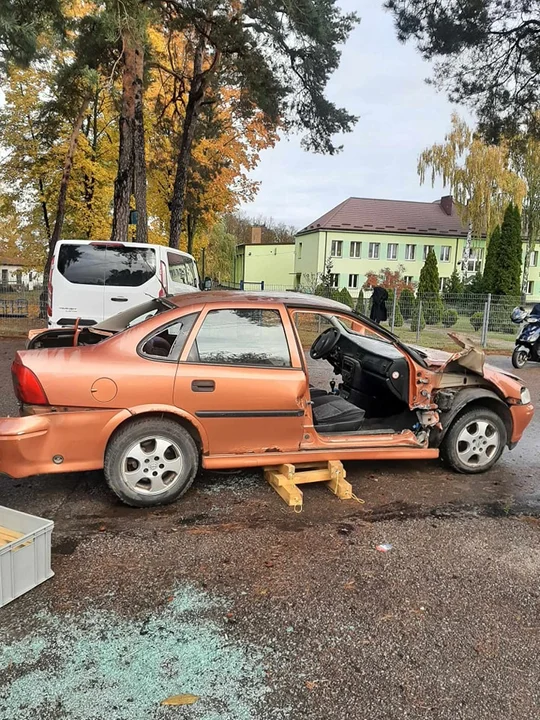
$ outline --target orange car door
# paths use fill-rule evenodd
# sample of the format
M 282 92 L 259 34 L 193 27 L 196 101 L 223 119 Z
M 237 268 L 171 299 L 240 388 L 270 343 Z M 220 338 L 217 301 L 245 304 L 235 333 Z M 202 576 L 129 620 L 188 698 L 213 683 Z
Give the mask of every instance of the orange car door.
M 299 449 L 302 440 L 307 386 L 307 379 L 301 365 L 293 332 L 287 314 L 279 307 L 254 308 L 244 307 L 209 309 L 201 314 L 178 365 L 174 389 L 175 404 L 196 416 L 206 429 L 210 454 L 238 454 L 269 451 L 289 451 Z

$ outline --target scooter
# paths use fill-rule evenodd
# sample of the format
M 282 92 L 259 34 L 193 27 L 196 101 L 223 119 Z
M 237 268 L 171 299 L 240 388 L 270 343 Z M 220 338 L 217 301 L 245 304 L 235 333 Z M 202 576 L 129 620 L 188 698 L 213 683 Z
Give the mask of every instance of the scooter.
M 511 318 L 512 322 L 519 324 L 525 323 L 520 333 L 515 342 L 515 348 L 512 355 L 512 363 L 515 368 L 519 369 L 525 366 L 528 361 L 540 362 L 540 304 L 536 304 L 533 308 L 530 314 L 523 308 L 517 307 L 512 311 Z

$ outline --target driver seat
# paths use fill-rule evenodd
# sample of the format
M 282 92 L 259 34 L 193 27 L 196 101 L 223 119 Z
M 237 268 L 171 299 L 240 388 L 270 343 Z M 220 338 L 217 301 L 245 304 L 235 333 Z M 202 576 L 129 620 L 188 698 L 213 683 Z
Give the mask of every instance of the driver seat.
M 315 428 L 319 434 L 342 433 L 358 431 L 364 421 L 365 411 L 359 408 L 338 395 L 331 394 L 321 397 L 317 397 L 312 406 L 312 410 Z

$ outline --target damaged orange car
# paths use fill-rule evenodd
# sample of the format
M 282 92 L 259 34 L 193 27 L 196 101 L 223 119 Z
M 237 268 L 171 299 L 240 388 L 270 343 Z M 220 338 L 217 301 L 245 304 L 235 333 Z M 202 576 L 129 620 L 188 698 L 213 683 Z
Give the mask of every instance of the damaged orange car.
M 497 461 L 506 446 L 514 447 L 533 416 L 529 392 L 518 378 L 485 365 L 483 353 L 470 345 L 452 355 L 410 348 L 391 333 L 338 302 L 296 293 L 275 294 L 223 291 L 157 298 L 91 327 L 46 330 L 32 337 L 26 350 L 17 353 L 12 369 L 15 390 L 21 405 L 21 417 L 0 419 L 0 471 L 15 478 L 39 474 L 103 469 L 108 485 L 122 501 L 138 507 L 170 503 L 188 490 L 199 468 L 220 469 L 332 460 L 431 459 L 440 456 L 458 472 L 475 473 L 485 471 Z M 338 379 L 315 388 L 322 364 Z

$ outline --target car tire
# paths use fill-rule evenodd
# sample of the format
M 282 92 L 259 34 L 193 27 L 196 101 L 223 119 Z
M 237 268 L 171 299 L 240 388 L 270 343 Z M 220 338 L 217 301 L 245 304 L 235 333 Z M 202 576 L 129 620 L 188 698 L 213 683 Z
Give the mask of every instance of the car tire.
M 189 432 L 174 420 L 163 418 L 140 418 L 132 421 L 120 428 L 110 441 L 105 452 L 104 473 L 108 486 L 122 502 L 135 507 L 149 507 L 171 503 L 183 495 L 190 487 L 196 475 L 199 463 L 199 456 L 196 444 Z
M 444 461 L 459 473 L 473 474 L 485 472 L 495 464 L 501 455 L 507 442 L 507 434 L 506 427 L 501 417 L 491 409 L 481 406 L 475 406 L 459 415 L 452 423 L 444 438 L 441 448 L 441 455 Z

